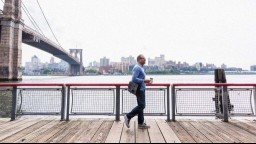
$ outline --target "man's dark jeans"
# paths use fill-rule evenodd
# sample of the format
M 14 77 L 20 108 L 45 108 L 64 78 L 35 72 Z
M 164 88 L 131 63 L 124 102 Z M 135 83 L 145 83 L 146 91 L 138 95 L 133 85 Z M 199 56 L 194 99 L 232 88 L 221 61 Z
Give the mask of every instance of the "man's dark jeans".
M 146 106 L 145 95 L 145 91 L 139 91 L 136 96 L 137 98 L 137 100 L 138 106 L 133 109 L 128 115 L 127 113 L 127 118 L 130 119 L 131 119 L 137 115 L 138 115 L 138 124 L 143 124 L 144 122 L 144 110 Z

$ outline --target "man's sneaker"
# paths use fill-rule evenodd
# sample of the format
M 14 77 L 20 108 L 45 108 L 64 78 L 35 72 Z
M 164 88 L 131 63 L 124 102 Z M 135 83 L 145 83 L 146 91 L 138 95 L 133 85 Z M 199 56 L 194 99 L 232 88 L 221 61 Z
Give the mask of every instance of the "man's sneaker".
M 128 117 L 126 115 L 124 116 L 125 124 L 127 127 L 128 128 L 130 128 L 130 119 L 128 119 Z
M 149 129 L 151 127 L 145 123 L 143 124 L 139 124 L 138 127 L 140 129 Z

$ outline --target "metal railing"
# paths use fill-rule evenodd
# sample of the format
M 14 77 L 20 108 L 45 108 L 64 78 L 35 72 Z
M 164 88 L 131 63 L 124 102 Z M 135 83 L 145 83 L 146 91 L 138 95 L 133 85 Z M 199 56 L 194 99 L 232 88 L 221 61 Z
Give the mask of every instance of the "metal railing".
M 61 115 L 61 120 L 69 120 L 70 116 L 81 115 L 108 115 L 115 116 L 116 121 L 120 121 L 120 116 L 126 114 L 137 105 L 136 97 L 127 91 L 128 84 L 38 84 L 34 83 L 28 84 L 21 83 L 13 84 L 5 83 L 7 84 L 0 84 L 0 117 L 8 115 L 11 116 L 11 120 L 15 120 L 16 116 L 23 115 Z M 145 115 L 152 116 L 167 116 L 167 121 L 171 121 L 171 110 L 172 110 L 172 120 L 175 121 L 177 116 L 215 116 L 224 119 L 227 123 L 230 116 L 256 116 L 256 84 L 173 84 L 171 94 L 170 91 L 170 84 L 149 84 L 146 93 L 146 104 Z M 172 109 L 170 106 L 170 102 L 172 102 Z
M 225 122 L 228 122 L 229 117 L 234 116 L 256 116 L 256 84 L 173 84 L 172 89 L 172 120 L 175 121 L 177 116 L 216 116 L 216 118 L 223 118 Z
M 116 117 L 116 121 L 120 121 L 120 116 L 127 113 L 134 108 L 137 104 L 136 96 L 129 93 L 127 89 L 128 84 L 66 84 L 67 88 L 67 103 L 66 120 L 68 121 L 72 115 L 108 115 Z M 151 84 L 147 87 L 155 87 L 146 89 L 147 99 L 147 105 L 145 111 L 145 115 L 152 116 L 161 116 L 165 115 L 170 122 L 170 96 L 169 94 L 170 84 Z
M 16 119 L 16 116 L 21 115 L 61 115 L 61 120 L 65 120 L 65 106 L 66 92 L 64 84 L 38 84 L 32 83 L 28 84 L 20 83 L 15 84 L 11 84 L 5 83 L 7 84 L 0 84 L 0 105 L 0 111 L 2 111 L 2 115 L 10 115 L 12 121 Z

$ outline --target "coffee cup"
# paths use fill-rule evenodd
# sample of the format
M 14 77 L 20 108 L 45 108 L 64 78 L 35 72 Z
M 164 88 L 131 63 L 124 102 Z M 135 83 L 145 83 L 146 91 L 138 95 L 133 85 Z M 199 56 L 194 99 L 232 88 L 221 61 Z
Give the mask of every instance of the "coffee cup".
M 153 78 L 150 78 L 150 82 L 152 85 L 153 81 Z

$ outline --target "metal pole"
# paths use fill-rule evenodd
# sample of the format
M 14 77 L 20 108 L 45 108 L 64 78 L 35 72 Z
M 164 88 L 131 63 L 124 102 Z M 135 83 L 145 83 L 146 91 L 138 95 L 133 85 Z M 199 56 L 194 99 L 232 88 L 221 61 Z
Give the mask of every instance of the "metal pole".
M 223 110 L 224 118 L 224 122 L 229 122 L 229 115 L 228 100 L 228 90 L 226 86 L 224 86 L 222 87 L 222 91 L 223 97 L 222 95 L 223 101 L 222 99 L 223 105 Z
M 177 120 L 175 119 L 176 113 L 176 97 L 175 90 L 175 86 L 172 86 L 172 121 L 174 122 Z
M 11 121 L 14 121 L 16 119 L 17 105 L 17 86 L 15 86 L 13 87 L 12 96 L 12 104 L 11 117 Z
M 61 121 L 64 121 L 65 117 L 65 106 L 66 102 L 65 104 L 66 100 L 66 87 L 64 86 L 62 86 L 62 100 L 61 113 Z
M 170 119 L 170 86 L 167 86 L 167 122 L 168 122 L 172 121 Z
M 66 111 L 67 109 L 66 114 L 66 121 L 69 121 L 69 117 L 70 107 L 70 95 L 71 97 L 70 92 L 70 86 L 68 86 L 67 99 L 67 107 Z
M 120 104 L 121 90 L 120 86 L 116 86 L 116 121 L 120 121 Z
M 254 86 L 254 92 L 253 90 L 254 94 L 254 115 L 256 115 L 256 86 Z

